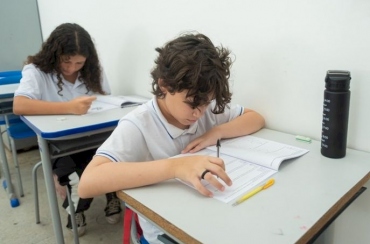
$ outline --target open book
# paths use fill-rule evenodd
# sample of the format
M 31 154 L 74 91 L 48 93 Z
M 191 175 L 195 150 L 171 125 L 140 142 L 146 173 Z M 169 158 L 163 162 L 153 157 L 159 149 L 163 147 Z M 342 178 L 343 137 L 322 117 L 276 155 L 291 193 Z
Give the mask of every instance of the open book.
M 214 198 L 226 203 L 234 200 L 264 182 L 278 171 L 280 164 L 285 160 L 301 156 L 308 152 L 308 150 L 268 140 L 249 135 L 237 138 L 221 141 L 220 156 L 224 161 L 226 169 L 226 172 L 231 179 L 233 183 L 230 187 L 226 186 L 224 193 L 219 191 L 213 187 L 206 181 L 202 179 L 202 184 L 208 189 L 214 193 Z M 216 156 L 217 154 L 217 150 L 216 146 L 211 146 L 196 153 L 183 155 L 180 156 L 189 156 L 194 154 Z M 185 182 L 184 183 L 192 187 L 193 186 Z
M 103 95 L 99 96 L 97 96 L 97 98 L 92 104 L 88 112 L 88 113 L 92 113 L 99 112 L 110 109 L 119 107 L 124 108 L 122 107 L 127 107 L 140 105 L 148 101 L 150 99 L 136 95 L 123 96 Z

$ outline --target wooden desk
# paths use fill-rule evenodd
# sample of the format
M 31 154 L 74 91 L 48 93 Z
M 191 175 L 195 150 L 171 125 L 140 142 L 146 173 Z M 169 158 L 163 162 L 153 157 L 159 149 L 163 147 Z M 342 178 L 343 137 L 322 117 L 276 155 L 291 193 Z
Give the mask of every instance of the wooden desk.
M 301 157 L 283 162 L 278 172 L 274 177 L 276 181 L 275 185 L 239 205 L 234 207 L 214 199 L 204 197 L 194 190 L 175 180 L 168 181 L 154 185 L 145 187 L 120 191 L 118 195 L 132 210 L 138 213 L 157 226 L 177 242 L 184 243 L 308 243 L 316 238 L 321 232 L 352 200 L 370 178 L 370 153 L 347 149 L 347 156 L 342 159 L 332 159 L 322 156 L 320 152 L 320 141 L 314 141 L 310 144 L 294 140 L 296 136 L 267 129 L 264 129 L 254 134 L 255 136 L 304 148 L 311 150 L 307 154 Z
M 82 115 L 67 115 L 21 116 L 21 118 L 28 126 L 34 130 L 37 135 L 44 175 L 52 218 L 54 230 L 56 237 L 56 243 L 64 243 L 63 233 L 58 206 L 53 177 L 52 172 L 52 167 L 50 159 L 51 155 L 49 151 L 49 142 L 71 139 L 77 139 L 86 136 L 90 136 L 109 131 L 113 131 L 117 124 L 118 120 L 136 107 L 130 107 L 128 108 L 118 108 L 104 111 L 97 113 Z M 81 143 L 79 150 L 84 146 L 84 142 Z M 83 150 L 92 149 L 90 148 L 86 148 Z

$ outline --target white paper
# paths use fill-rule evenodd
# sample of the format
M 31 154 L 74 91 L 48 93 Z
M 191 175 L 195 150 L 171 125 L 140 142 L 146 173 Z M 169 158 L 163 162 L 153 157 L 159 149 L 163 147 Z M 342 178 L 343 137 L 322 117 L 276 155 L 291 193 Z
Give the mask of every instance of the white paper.
M 244 136 L 238 138 L 222 141 L 220 149 L 220 157 L 224 160 L 226 172 L 231 179 L 233 183 L 230 187 L 225 184 L 225 191 L 221 192 L 216 189 L 205 180 L 201 180 L 203 185 L 214 194 L 214 198 L 226 203 L 236 199 L 264 182 L 273 175 L 277 173 L 280 165 L 283 160 L 301 156 L 308 152 L 308 150 L 252 136 Z M 216 156 L 217 146 L 212 146 L 193 154 L 177 155 L 179 156 L 202 155 L 207 155 Z M 182 181 L 184 183 L 192 187 L 192 185 Z
M 134 95 L 128 96 L 116 96 L 108 95 L 102 96 L 104 95 L 100 96 L 97 96 L 97 99 L 93 101 L 88 113 L 93 113 L 100 112 L 111 109 L 119 107 L 122 107 L 137 106 L 144 103 L 150 99 L 143 97 Z

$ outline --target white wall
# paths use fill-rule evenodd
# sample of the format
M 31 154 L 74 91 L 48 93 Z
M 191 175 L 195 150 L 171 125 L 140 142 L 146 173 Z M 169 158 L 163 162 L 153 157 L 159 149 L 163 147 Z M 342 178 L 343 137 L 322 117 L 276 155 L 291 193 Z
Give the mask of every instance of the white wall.
M 37 0 L 19 0 L 15 1 L 11 0 L 0 0 L 0 41 L 1 45 L 0 52 L 0 71 L 21 70 L 25 61 L 27 56 L 39 50 L 42 42 L 41 30 L 37 5 Z
M 322 108 L 325 74 L 328 69 L 343 69 L 351 71 L 351 100 L 348 142 L 349 147 L 361 150 L 370 151 L 368 140 L 370 133 L 370 116 L 368 107 L 370 103 L 370 32 L 370 0 L 322 0 L 300 1 L 291 0 L 269 1 L 265 0 L 257 1 L 248 0 L 232 1 L 193 0 L 187 1 L 158 0 L 154 1 L 134 0 L 111 0 L 107 1 L 95 0 L 64 1 L 50 0 L 39 0 L 42 31 L 45 39 L 56 26 L 64 22 L 75 22 L 85 27 L 94 38 L 115 94 L 138 93 L 142 95 L 149 95 L 151 79 L 149 74 L 156 54 L 154 48 L 162 45 L 183 31 L 196 30 L 207 35 L 217 44 L 222 44 L 232 50 L 236 58 L 232 71 L 232 81 L 234 92 L 234 101 L 261 112 L 266 117 L 267 127 L 294 134 L 306 135 L 320 140 L 321 132 Z
M 370 152 L 370 144 L 367 139 L 370 134 L 370 49 L 370 0 L 315 0 L 307 1 L 285 0 L 273 1 L 261 0 L 257 1 L 247 0 L 232 1 L 192 0 L 184 1 L 162 0 L 151 1 L 137 0 L 113 0 L 105 1 L 93 0 L 65 1 L 49 0 L 38 0 L 40 11 L 42 31 L 45 39 L 56 26 L 64 22 L 76 22 L 86 28 L 94 38 L 100 56 L 115 94 L 124 94 L 137 93 L 143 95 L 150 95 L 150 73 L 156 53 L 154 49 L 185 31 L 196 30 L 209 36 L 216 45 L 221 44 L 231 49 L 236 57 L 232 70 L 232 84 L 234 92 L 234 101 L 260 112 L 266 119 L 267 127 L 289 133 L 305 135 L 319 140 L 321 135 L 322 106 L 325 74 L 328 69 L 342 69 L 351 71 L 351 99 L 348 143 L 349 147 Z M 354 229 L 335 232 L 336 243 L 359 235 L 366 243 L 370 243 L 370 234 Z M 359 215 L 369 225 L 369 208 L 370 194 L 366 193 L 359 199 L 360 211 L 366 213 Z M 357 215 L 347 214 L 341 222 L 348 227 L 348 221 L 358 221 Z

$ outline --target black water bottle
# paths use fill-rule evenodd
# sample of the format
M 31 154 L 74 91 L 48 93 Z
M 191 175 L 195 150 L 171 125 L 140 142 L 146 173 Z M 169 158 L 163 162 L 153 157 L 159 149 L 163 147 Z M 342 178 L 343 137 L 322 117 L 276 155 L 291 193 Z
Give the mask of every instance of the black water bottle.
M 349 71 L 335 70 L 328 70 L 326 76 L 325 81 L 326 85 L 325 86 L 323 108 L 322 134 L 321 143 L 321 155 L 331 158 L 342 158 L 346 155 L 348 122 L 349 117 L 350 95 L 350 81 L 351 79 Z

